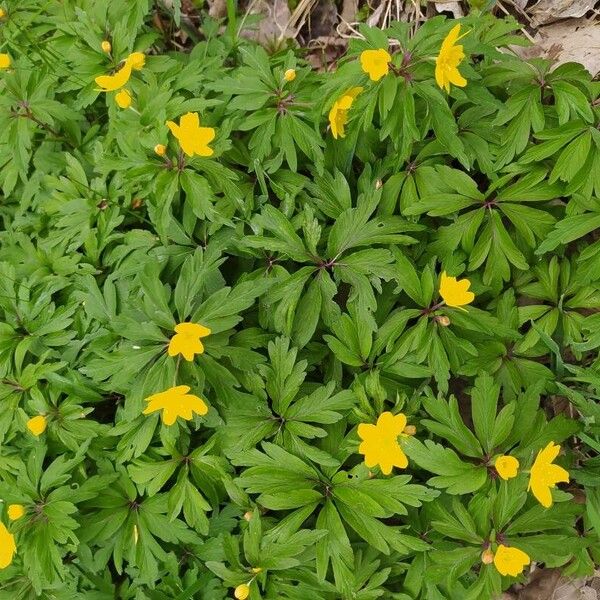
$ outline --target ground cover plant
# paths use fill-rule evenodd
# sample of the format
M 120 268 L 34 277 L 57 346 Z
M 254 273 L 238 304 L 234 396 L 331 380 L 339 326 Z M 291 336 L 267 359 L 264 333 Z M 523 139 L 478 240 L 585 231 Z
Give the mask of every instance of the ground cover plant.
M 526 577 L 532 566 L 558 567 L 570 577 L 591 574 L 600 560 L 600 362 L 600 240 L 600 85 L 579 65 L 517 59 L 508 46 L 522 42 L 516 22 L 476 12 L 458 22 L 436 16 L 416 30 L 399 21 L 384 31 L 363 26 L 342 60 L 329 72 L 312 71 L 297 48 L 263 48 L 243 37 L 233 13 L 225 25 L 206 17 L 191 48 L 177 48 L 155 24 L 149 0 L 16 0 L 2 5 L 0 24 L 0 496 L 0 598 L 131 599 L 491 599 Z M 166 15 L 179 26 L 179 2 Z

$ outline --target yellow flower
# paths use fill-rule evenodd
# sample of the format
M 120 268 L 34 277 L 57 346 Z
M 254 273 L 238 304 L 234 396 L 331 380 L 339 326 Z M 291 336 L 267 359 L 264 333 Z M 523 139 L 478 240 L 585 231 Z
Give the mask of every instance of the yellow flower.
M 145 57 L 143 53 L 139 52 L 134 52 L 126 58 L 122 67 L 117 72 L 112 75 L 105 75 L 94 78 L 96 83 L 104 92 L 115 91 L 126 85 L 130 78 L 132 70 L 141 70 L 145 63 Z
M 9 566 L 12 562 L 14 554 L 16 551 L 16 547 L 13 535 L 9 532 L 4 524 L 0 521 L 0 569 L 3 569 Z
M 41 415 L 39 415 L 29 419 L 27 422 L 27 427 L 33 435 L 38 436 L 42 434 L 45 430 L 47 426 L 47 418 Z
M 446 304 L 451 307 L 460 307 L 469 304 L 474 301 L 475 295 L 468 290 L 471 284 L 467 278 L 459 281 L 454 277 L 447 276 L 445 270 L 441 275 L 439 292 Z
M 110 53 L 112 48 L 110 41 L 106 40 L 104 40 L 103 42 L 102 40 L 101 47 L 102 51 L 106 53 Z
M 195 354 L 202 354 L 204 351 L 204 347 L 200 339 L 207 336 L 211 333 L 210 329 L 199 324 L 193 323 L 181 323 L 175 326 L 175 330 L 176 334 L 171 338 L 168 349 L 168 356 L 174 356 L 181 354 L 188 361 L 193 361 Z
M 296 73 L 295 69 L 287 69 L 284 74 L 284 80 L 288 82 L 289 82 L 293 81 L 296 77 Z
M 166 152 L 166 146 L 162 144 L 156 144 L 154 148 L 154 152 L 159 156 L 164 156 Z
M 248 597 L 250 593 L 250 589 L 249 585 L 245 584 L 240 584 L 235 588 L 234 593 L 234 597 L 238 600 L 246 600 Z
M 7 513 L 10 520 L 14 521 L 20 518 L 24 515 L 25 511 L 23 506 L 19 504 L 10 504 Z
M 530 478 L 528 487 L 528 491 L 531 490 L 536 499 L 547 509 L 553 504 L 551 489 L 555 487 L 556 483 L 562 482 L 569 483 L 569 473 L 563 468 L 552 463 L 559 453 L 560 449 L 560 445 L 556 445 L 551 441 L 543 450 L 539 451 L 534 463 L 530 471 Z
M 358 434 L 362 440 L 358 451 L 365 456 L 365 465 L 370 468 L 379 465 L 383 474 L 387 475 L 391 473 L 393 467 L 406 468 L 409 461 L 398 443 L 398 437 L 412 434 L 412 429 L 407 428 L 407 417 L 403 414 L 394 415 L 390 412 L 384 412 L 379 417 L 376 425 L 365 423 L 358 424 Z
M 123 109 L 126 109 L 130 107 L 132 102 L 132 98 L 130 93 L 127 89 L 123 89 L 117 93 L 115 97 L 115 100 L 118 106 Z
M 460 73 L 457 67 L 465 57 L 462 45 L 455 45 L 457 41 L 466 35 L 460 36 L 460 26 L 458 23 L 449 33 L 442 43 L 439 54 L 436 58 L 435 77 L 437 83 L 440 88 L 444 89 L 449 93 L 451 84 L 461 87 L 466 87 L 467 81 Z
M 204 415 L 208 412 L 208 408 L 205 402 L 200 398 L 194 395 L 188 394 L 190 387 L 185 385 L 180 385 L 169 389 L 163 392 L 155 394 L 145 399 L 149 405 L 144 409 L 143 414 L 150 414 L 157 411 L 162 410 L 162 420 L 164 424 L 168 426 L 173 425 L 178 417 L 188 420 L 193 419 L 193 413 Z
M 389 71 L 389 64 L 391 61 L 391 55 L 384 49 L 378 49 L 376 50 L 366 50 L 361 53 L 360 59 L 362 70 L 367 73 L 372 81 L 378 81 L 383 77 L 387 75 Z
M 5 53 L 0 53 L 0 69 L 8 69 L 11 65 L 11 59 L 9 55 Z
M 191 157 L 196 155 L 207 157 L 213 155 L 213 150 L 207 145 L 215 138 L 215 129 L 210 127 L 199 127 L 199 114 L 189 112 L 180 117 L 180 121 L 179 125 L 172 121 L 167 121 L 166 123 L 170 130 L 177 139 L 184 153 Z
M 515 577 L 522 573 L 525 566 L 531 563 L 530 557 L 526 553 L 519 549 L 514 547 L 507 547 L 501 544 L 498 547 L 493 560 L 495 566 L 501 575 L 509 575 Z
M 338 99 L 333 105 L 329 113 L 329 121 L 332 133 L 335 139 L 345 137 L 345 128 L 348 118 L 348 111 L 352 105 L 356 97 L 362 92 L 363 88 L 361 87 L 354 87 L 349 90 Z
M 519 461 L 515 458 L 511 456 L 506 455 L 502 455 L 497 458 L 494 464 L 496 470 L 498 474 L 502 479 L 507 480 L 517 476 L 519 465 Z

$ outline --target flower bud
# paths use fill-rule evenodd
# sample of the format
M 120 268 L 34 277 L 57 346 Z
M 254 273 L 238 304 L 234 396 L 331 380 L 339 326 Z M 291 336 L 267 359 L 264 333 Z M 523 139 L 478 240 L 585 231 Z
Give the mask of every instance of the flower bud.
M 403 433 L 406 435 L 415 435 L 416 433 L 416 427 L 412 425 L 408 425 L 404 428 Z
M 21 504 L 11 504 L 8 508 L 8 516 L 11 521 L 14 521 L 22 517 L 25 513 L 24 508 Z
M 257 574 L 261 572 L 262 572 L 262 568 L 258 567 L 254 567 L 250 569 L 253 574 Z
M 293 81 L 296 77 L 296 73 L 295 69 L 287 69 L 284 74 L 284 77 L 285 81 L 289 82 Z
M 128 90 L 124 89 L 116 93 L 115 100 L 118 106 L 123 109 L 126 109 L 130 107 L 132 102 L 132 97 Z
M 440 325 L 446 327 L 450 325 L 451 323 L 450 319 L 445 315 L 437 315 L 435 318 L 436 322 Z
M 156 144 L 154 148 L 154 152 L 159 156 L 164 156 L 166 152 L 166 146 L 162 144 Z
M 33 435 L 38 436 L 42 434 L 45 430 L 47 426 L 47 421 L 46 417 L 42 415 L 38 415 L 28 420 L 26 425 L 29 430 Z
M 244 515 L 244 519 L 249 522 L 252 518 L 253 514 L 251 511 L 247 511 Z
M 488 548 L 482 552 L 481 556 L 481 560 L 485 565 L 490 564 L 493 562 L 494 558 L 494 553 Z
M 235 588 L 234 593 L 234 597 L 238 600 L 246 600 L 248 597 L 250 593 L 250 587 L 246 584 L 240 584 Z
M 103 42 L 102 40 L 101 47 L 102 51 L 108 54 L 109 53 L 110 53 L 112 48 L 111 44 L 108 40 L 104 40 Z

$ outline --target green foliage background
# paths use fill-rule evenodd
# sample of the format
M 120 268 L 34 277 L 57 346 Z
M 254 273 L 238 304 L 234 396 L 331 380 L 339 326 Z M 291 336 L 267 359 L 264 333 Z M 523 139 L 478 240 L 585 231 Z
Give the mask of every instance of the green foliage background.
M 413 34 L 408 24 L 396 23 L 386 32 L 364 28 L 334 72 L 314 73 L 295 50 L 266 51 L 207 17 L 192 52 L 176 51 L 153 25 L 149 0 L 7 0 L 0 28 L 0 51 L 11 54 L 12 68 L 0 74 L 0 499 L 25 505 L 26 515 L 8 526 L 18 542 L 14 564 L 0 572 L 0 598 L 215 600 L 230 597 L 235 586 L 252 580 L 250 598 L 302 600 L 492 598 L 515 582 L 479 560 L 488 540 L 512 542 L 538 562 L 576 576 L 591 573 L 600 558 L 600 412 L 596 399 L 600 389 L 600 241 L 600 85 L 579 65 L 520 60 L 505 48 L 520 41 L 514 22 L 476 13 L 463 20 L 467 58 L 460 67 L 469 84 L 446 95 L 435 85 L 433 59 L 453 23 L 434 17 Z M 404 412 L 418 431 L 405 445 L 410 467 L 389 477 L 367 471 L 358 452 L 357 423 L 374 422 L 382 411 Z M 189 111 L 200 112 L 203 125 L 216 127 L 215 155 L 169 166 L 152 151 L 158 142 L 178 150 L 164 123 Z M 527 492 L 527 471 L 536 453 L 551 440 L 562 444 L 572 484 L 554 493 L 555 505 L 546 511 Z M 187 384 L 211 406 L 207 417 L 164 427 L 157 415 L 143 416 L 144 398 L 171 386 L 174 380 Z M 147 53 L 146 67 L 130 79 L 135 110 L 120 110 L 111 94 L 98 94 L 93 81 L 133 50 Z M 194 320 L 211 328 L 204 353 L 191 363 L 168 358 L 165 349 L 176 322 Z M 361 70 L 356 56 L 365 48 L 387 48 L 389 38 L 405 61 L 400 70 L 373 84 Z M 469 278 L 477 298 L 467 311 L 436 306 L 440 270 Z M 346 138 L 335 141 L 327 130 L 327 111 L 344 90 L 364 86 L 350 112 Z M 525 467 L 517 478 L 501 483 L 490 464 L 494 455 L 511 452 Z M 36 439 L 24 425 L 34 414 L 48 415 L 48 430 Z M 283 84 L 283 71 L 296 68 L 296 80 Z M 112 41 L 112 58 L 100 50 L 103 38 Z M 178 1 L 171 16 L 178 26 Z

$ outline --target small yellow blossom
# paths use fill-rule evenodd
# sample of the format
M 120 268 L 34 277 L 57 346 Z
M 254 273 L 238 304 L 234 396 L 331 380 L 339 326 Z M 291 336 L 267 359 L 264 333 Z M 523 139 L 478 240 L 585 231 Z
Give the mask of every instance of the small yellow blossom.
M 27 427 L 33 435 L 38 436 L 42 434 L 45 430 L 47 426 L 47 420 L 45 416 L 39 415 L 29 419 L 27 422 Z
M 11 64 L 11 59 L 9 55 L 5 53 L 0 53 L 0 69 L 6 69 L 10 68 Z
M 164 156 L 166 152 L 166 146 L 162 144 L 156 144 L 154 148 L 154 152 L 159 156 Z
M 110 42 L 111 41 L 106 40 L 102 41 L 101 46 L 102 51 L 106 53 L 110 53 L 112 49 L 112 47 Z
M 569 473 L 563 468 L 552 463 L 560 451 L 560 446 L 550 442 L 544 449 L 539 451 L 534 463 L 530 471 L 530 478 L 528 488 L 544 508 L 549 508 L 553 503 L 551 491 L 559 482 L 569 483 Z
M 195 323 L 184 322 L 175 326 L 175 330 L 176 334 L 171 338 L 168 349 L 169 356 L 174 356 L 181 354 L 188 361 L 193 361 L 195 354 L 202 354 L 204 351 L 204 347 L 200 339 L 207 336 L 211 333 L 210 329 L 202 325 Z
M 295 69 L 287 69 L 284 74 L 284 80 L 288 82 L 289 82 L 293 81 L 296 77 L 296 73 Z
M 210 127 L 200 127 L 200 122 L 198 113 L 193 113 L 189 112 L 180 117 L 179 125 L 172 121 L 167 121 L 166 123 L 170 130 L 179 142 L 181 148 L 186 155 L 192 157 L 195 155 L 206 157 L 211 156 L 214 151 L 207 145 L 215 138 L 215 129 Z
M 141 70 L 145 63 L 145 57 L 143 53 L 139 52 L 134 52 L 126 58 L 122 67 L 117 72 L 112 75 L 104 75 L 95 78 L 95 82 L 103 92 L 115 91 L 125 86 L 130 79 L 132 70 Z
M 130 107 L 132 102 L 132 98 L 130 92 L 126 89 L 121 89 L 115 96 L 115 100 L 118 106 L 123 109 L 126 109 Z
M 162 410 L 162 420 L 165 425 L 169 426 L 173 425 L 178 417 L 188 420 L 193 419 L 193 413 L 204 415 L 208 413 L 208 408 L 205 402 L 197 396 L 188 393 L 191 387 L 184 385 L 180 385 L 153 395 L 145 399 L 149 405 L 144 409 L 143 414 L 150 414 L 154 412 Z
M 378 81 L 389 73 L 389 64 L 391 61 L 391 55 L 384 49 L 378 49 L 376 50 L 366 50 L 361 53 L 360 59 L 362 70 L 367 73 L 372 81 Z
M 25 512 L 24 507 L 20 504 L 12 504 L 8 506 L 7 514 L 10 520 L 13 521 L 17 520 L 23 516 Z
M 250 593 L 250 588 L 248 584 L 240 584 L 235 588 L 234 593 L 234 597 L 238 600 L 246 600 L 248 597 Z
M 12 562 L 14 554 L 16 551 L 16 547 L 14 537 L 8 530 L 4 524 L 5 523 L 0 522 L 0 569 L 3 569 L 9 566 Z
M 358 424 L 358 434 L 362 440 L 358 451 L 365 456 L 365 465 L 370 468 L 378 464 L 383 474 L 387 475 L 391 473 L 393 467 L 406 468 L 409 462 L 398 441 L 398 436 L 405 436 L 414 434 L 414 428 L 407 428 L 407 417 L 401 413 L 394 415 L 390 412 L 384 412 L 379 417 L 376 425 L 365 423 Z
M 519 461 L 514 457 L 507 455 L 502 455 L 497 458 L 494 464 L 494 466 L 499 476 L 504 480 L 508 480 L 517 476 L 519 465 Z
M 448 307 L 461 307 L 474 301 L 475 296 L 472 292 L 468 291 L 471 283 L 467 278 L 459 281 L 454 277 L 448 276 L 444 270 L 441 276 L 439 292 Z
M 458 23 L 450 32 L 444 40 L 441 46 L 439 54 L 436 58 L 435 75 L 436 82 L 440 88 L 445 89 L 449 94 L 450 90 L 450 83 L 460 87 L 466 87 L 467 81 L 460 73 L 457 67 L 465 57 L 465 54 L 462 45 L 456 45 L 457 41 L 466 35 L 460 36 L 460 26 Z
M 515 577 L 522 573 L 525 566 L 531 563 L 530 557 L 526 553 L 519 549 L 514 547 L 508 547 L 500 544 L 497 549 L 493 561 L 496 568 L 500 574 L 505 576 L 509 575 Z
M 345 137 L 345 126 L 348 120 L 348 111 L 351 107 L 356 97 L 362 92 L 363 88 L 361 87 L 353 87 L 336 100 L 329 113 L 329 121 L 333 137 L 336 139 Z

